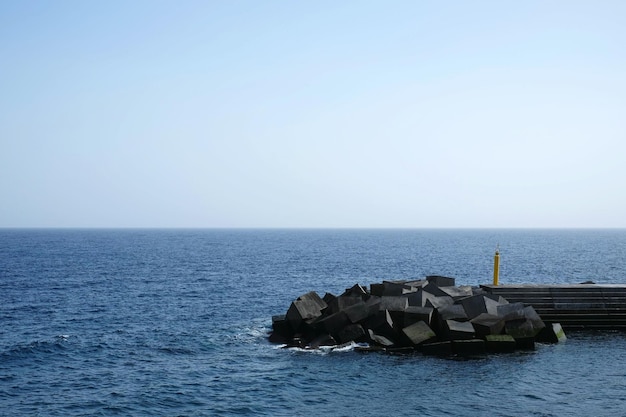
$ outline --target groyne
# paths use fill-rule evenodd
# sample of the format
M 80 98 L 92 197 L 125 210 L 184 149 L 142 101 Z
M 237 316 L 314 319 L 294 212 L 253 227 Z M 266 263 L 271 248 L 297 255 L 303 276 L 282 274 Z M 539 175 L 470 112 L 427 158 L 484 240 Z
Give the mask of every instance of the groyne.
M 518 349 L 532 349 L 537 341 L 555 343 L 566 338 L 559 323 L 544 321 L 532 305 L 527 305 L 523 302 L 511 302 L 506 298 L 480 287 L 456 286 L 454 278 L 439 276 L 428 276 L 423 279 L 385 281 L 364 286 L 356 284 L 339 295 L 327 293 L 321 298 L 316 292 L 305 293 L 293 300 L 285 314 L 274 316 L 269 340 L 275 343 L 310 349 L 356 342 L 361 350 L 382 350 L 390 352 L 420 351 L 425 354 L 444 355 L 469 355 L 487 352 L 509 352 Z

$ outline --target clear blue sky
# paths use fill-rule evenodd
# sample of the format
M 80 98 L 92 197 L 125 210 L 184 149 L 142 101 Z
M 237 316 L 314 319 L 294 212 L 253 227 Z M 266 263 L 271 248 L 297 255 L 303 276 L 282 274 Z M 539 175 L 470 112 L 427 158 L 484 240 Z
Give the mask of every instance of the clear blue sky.
M 0 227 L 626 227 L 626 1 L 212 1 L 49 1 L 0 1 Z

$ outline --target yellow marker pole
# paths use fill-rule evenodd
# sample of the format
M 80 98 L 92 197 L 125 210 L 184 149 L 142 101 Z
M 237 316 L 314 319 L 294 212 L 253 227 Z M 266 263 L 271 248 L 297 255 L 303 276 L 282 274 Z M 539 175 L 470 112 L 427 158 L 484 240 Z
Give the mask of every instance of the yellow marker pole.
M 496 248 L 495 254 L 494 257 L 494 266 L 493 281 L 493 285 L 497 286 L 498 285 L 499 275 L 499 248 Z

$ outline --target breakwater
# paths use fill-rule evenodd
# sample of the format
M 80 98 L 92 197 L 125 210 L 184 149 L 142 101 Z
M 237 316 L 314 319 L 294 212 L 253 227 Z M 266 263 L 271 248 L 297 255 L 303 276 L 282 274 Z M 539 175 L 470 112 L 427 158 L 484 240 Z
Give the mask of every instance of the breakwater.
M 566 338 L 558 323 L 544 322 L 534 308 L 521 302 L 510 302 L 500 295 L 490 293 L 479 287 L 455 286 L 455 278 L 440 276 L 428 276 L 423 279 L 411 280 L 383 281 L 366 287 L 356 284 L 338 296 L 328 293 L 321 297 L 315 292 L 304 293 L 292 302 L 285 314 L 274 316 L 272 320 L 272 331 L 268 337 L 271 342 L 310 349 L 356 342 L 361 350 L 383 350 L 391 352 L 418 350 L 426 354 L 442 355 L 459 354 L 478 354 L 486 352 L 506 352 L 518 349 L 533 349 L 535 342 L 557 342 Z

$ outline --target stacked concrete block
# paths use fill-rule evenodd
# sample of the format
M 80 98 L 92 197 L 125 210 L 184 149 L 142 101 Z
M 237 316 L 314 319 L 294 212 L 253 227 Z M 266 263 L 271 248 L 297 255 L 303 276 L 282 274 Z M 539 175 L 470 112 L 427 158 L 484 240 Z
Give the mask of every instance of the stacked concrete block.
M 447 320 L 443 323 L 444 325 L 442 335 L 444 337 L 448 340 L 466 340 L 475 338 L 475 331 L 473 325 L 469 322 L 464 322 L 453 320 Z
M 558 343 L 566 341 L 567 339 L 562 327 L 560 323 L 554 323 L 545 326 L 537 335 L 535 339 L 539 342 L 548 343 Z
M 402 329 L 402 333 L 406 338 L 412 345 L 417 347 L 421 344 L 426 343 L 430 341 L 435 341 L 437 337 L 436 333 L 423 321 L 419 321 Z
M 497 335 L 501 334 L 504 328 L 505 324 L 504 320 L 500 317 L 487 313 L 482 313 L 470 321 L 477 335 L 481 337 L 485 337 L 491 335 Z
M 512 336 L 504 334 L 496 334 L 492 335 L 488 335 L 485 337 L 486 349 L 488 352 L 501 353 L 507 353 L 515 351 L 517 345 L 515 340 Z
M 487 352 L 508 352 L 514 349 L 533 348 L 535 341 L 555 343 L 565 338 L 561 328 L 552 324 L 546 326 L 534 309 L 521 303 L 509 303 L 502 297 L 489 294 L 482 290 L 467 286 L 455 287 L 454 278 L 439 276 L 429 276 L 423 279 L 385 281 L 372 284 L 368 287 L 356 284 L 338 296 L 328 293 L 322 298 L 314 291 L 302 295 L 292 302 L 285 315 L 273 316 L 272 321 L 272 331 L 269 337 L 271 342 L 314 349 L 340 343 L 363 342 L 368 345 L 360 345 L 363 351 L 382 350 L 395 353 L 418 350 L 426 354 L 447 355 L 472 355 Z

